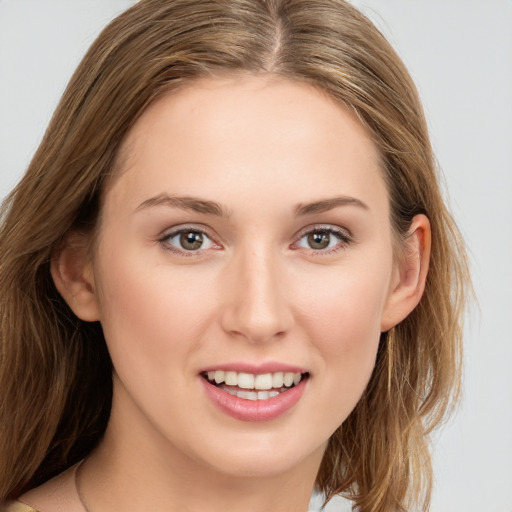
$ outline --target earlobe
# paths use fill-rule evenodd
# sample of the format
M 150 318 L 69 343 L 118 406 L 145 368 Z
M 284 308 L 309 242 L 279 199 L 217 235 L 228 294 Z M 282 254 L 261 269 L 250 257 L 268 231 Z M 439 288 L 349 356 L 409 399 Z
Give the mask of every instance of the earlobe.
M 91 264 L 89 260 L 85 236 L 75 233 L 69 233 L 65 238 L 58 251 L 53 255 L 51 263 L 51 273 L 55 286 L 68 305 L 78 318 L 90 322 L 99 320 L 100 318 Z
M 413 218 L 409 232 L 404 242 L 403 254 L 397 264 L 395 278 L 382 316 L 381 331 L 386 332 L 406 318 L 418 304 L 424 292 L 429 265 L 431 245 L 431 231 L 429 219 L 422 213 Z

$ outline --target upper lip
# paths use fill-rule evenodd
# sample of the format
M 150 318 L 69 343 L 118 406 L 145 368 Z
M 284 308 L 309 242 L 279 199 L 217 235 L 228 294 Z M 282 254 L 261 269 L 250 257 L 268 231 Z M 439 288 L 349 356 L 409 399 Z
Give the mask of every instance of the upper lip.
M 211 365 L 202 369 L 199 373 L 204 373 L 210 371 L 222 370 L 227 371 L 234 371 L 238 373 L 260 374 L 281 372 L 300 373 L 306 373 L 309 371 L 302 367 L 275 361 L 269 361 L 263 363 L 237 362 L 223 363 Z

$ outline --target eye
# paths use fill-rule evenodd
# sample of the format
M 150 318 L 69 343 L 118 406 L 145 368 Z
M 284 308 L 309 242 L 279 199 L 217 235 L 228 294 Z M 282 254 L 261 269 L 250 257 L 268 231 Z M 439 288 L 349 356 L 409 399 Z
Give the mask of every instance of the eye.
M 197 229 L 185 228 L 165 235 L 165 236 L 159 241 L 167 246 L 167 248 L 176 252 L 186 252 L 190 253 L 217 247 L 208 235 L 204 232 Z
M 295 245 L 301 248 L 310 249 L 317 252 L 331 252 L 330 250 L 335 251 L 344 247 L 350 243 L 351 239 L 350 235 L 340 228 L 328 227 L 323 227 L 311 230 L 302 235 Z

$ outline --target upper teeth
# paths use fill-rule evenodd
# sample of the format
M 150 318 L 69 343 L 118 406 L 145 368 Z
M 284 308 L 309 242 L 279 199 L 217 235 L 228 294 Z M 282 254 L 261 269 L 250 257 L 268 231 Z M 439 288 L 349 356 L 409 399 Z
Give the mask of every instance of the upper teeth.
M 294 384 L 297 385 L 300 381 L 302 376 L 301 373 L 285 372 L 281 372 L 261 374 L 239 373 L 232 371 L 215 370 L 217 371 L 209 371 L 207 375 L 209 380 L 218 384 L 224 383 L 230 386 L 237 386 L 244 389 L 269 390 L 273 388 L 290 387 Z

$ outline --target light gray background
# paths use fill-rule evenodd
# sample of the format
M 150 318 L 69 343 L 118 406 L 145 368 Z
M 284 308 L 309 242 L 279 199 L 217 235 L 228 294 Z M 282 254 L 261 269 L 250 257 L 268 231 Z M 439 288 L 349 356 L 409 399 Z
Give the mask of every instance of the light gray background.
M 464 398 L 457 416 L 434 439 L 436 484 L 432 512 L 512 512 L 512 338 L 510 327 L 512 312 L 512 0 L 362 0 L 356 2 L 388 36 L 409 67 L 417 83 L 425 105 L 435 148 L 446 179 L 449 201 L 470 247 L 473 276 L 480 309 L 473 308 L 467 330 Z M 0 198 L 5 196 L 22 174 L 39 142 L 55 105 L 79 59 L 102 27 L 117 13 L 132 4 L 133 0 L 0 0 Z M 341 500 L 329 504 L 327 511 L 348 510 Z

